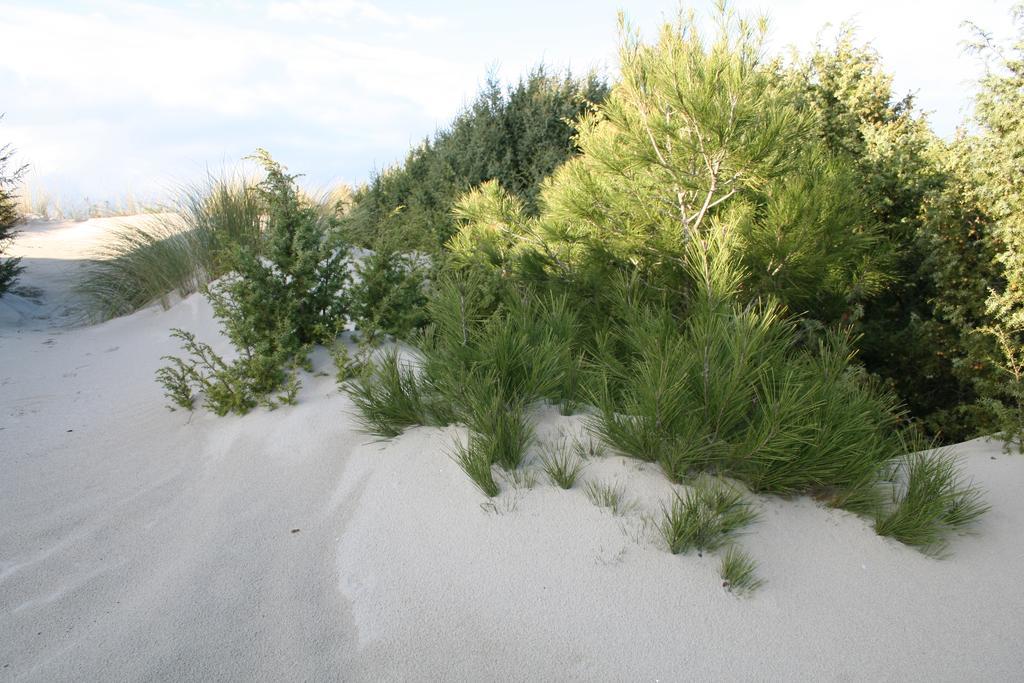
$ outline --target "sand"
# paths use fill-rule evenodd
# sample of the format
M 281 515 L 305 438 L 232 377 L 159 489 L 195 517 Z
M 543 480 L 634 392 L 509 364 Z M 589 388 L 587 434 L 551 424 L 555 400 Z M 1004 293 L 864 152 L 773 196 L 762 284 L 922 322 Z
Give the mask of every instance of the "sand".
M 672 494 L 672 487 L 655 469 L 612 455 L 589 461 L 584 480 L 622 483 L 637 507 L 621 517 L 591 504 L 581 487 L 562 492 L 538 475 L 534 488 L 510 486 L 490 505 L 446 454 L 462 430 L 416 428 L 389 442 L 364 435 L 330 375 L 305 375 L 298 405 L 236 418 L 169 410 L 153 375 L 162 355 L 176 350 L 166 331 L 183 326 L 224 348 L 205 300 L 193 295 L 165 311 L 156 306 L 100 325 L 81 326 L 78 305 L 67 290 L 82 256 L 110 224 L 91 222 L 34 225 L 14 247 L 26 256 L 25 285 L 40 288 L 31 298 L 0 298 L 0 680 L 693 680 L 1016 680 L 1024 673 L 1020 633 L 1024 618 L 1024 456 L 1005 456 L 997 443 L 979 439 L 956 447 L 967 472 L 986 490 L 993 509 L 973 535 L 955 538 L 949 559 L 937 560 L 874 534 L 867 521 L 804 499 L 757 498 L 760 519 L 740 542 L 758 560 L 765 587 L 740 599 L 721 588 L 716 557 L 671 556 L 643 519 Z M 538 408 L 539 432 L 546 441 L 581 432 L 580 420 Z M 329 358 L 321 351 L 314 355 L 315 370 L 331 373 Z

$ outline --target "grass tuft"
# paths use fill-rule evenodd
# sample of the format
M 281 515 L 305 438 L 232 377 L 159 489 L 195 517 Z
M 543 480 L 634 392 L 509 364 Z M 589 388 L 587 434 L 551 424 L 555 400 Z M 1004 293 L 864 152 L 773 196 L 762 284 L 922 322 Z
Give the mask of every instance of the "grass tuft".
M 738 595 L 749 594 L 764 584 L 762 580 L 756 576 L 757 564 L 746 552 L 736 546 L 730 546 L 725 552 L 721 559 L 720 572 L 724 587 L 731 592 Z
M 573 451 L 580 459 L 585 461 L 597 458 L 601 458 L 607 455 L 607 450 L 602 443 L 592 438 L 588 438 L 586 443 L 577 438 L 573 444 Z
M 549 448 L 547 452 L 541 458 L 542 468 L 552 482 L 563 489 L 567 490 L 572 488 L 585 466 L 584 462 L 575 451 L 570 449 L 564 438 L 555 445 Z
M 431 423 L 423 388 L 414 368 L 400 360 L 397 349 L 392 348 L 385 351 L 379 361 L 367 363 L 355 378 L 343 385 L 358 410 L 361 422 L 369 432 L 386 437 L 398 436 L 407 427 Z
M 481 443 L 481 435 L 470 431 L 468 443 L 464 444 L 458 440 L 452 457 L 460 466 L 479 489 L 487 496 L 492 498 L 497 496 L 500 492 L 498 485 L 494 481 L 491 462 L 486 445 Z
M 950 453 L 930 451 L 911 454 L 900 465 L 897 476 L 903 482 L 894 486 L 891 506 L 877 517 L 875 528 L 880 535 L 889 536 L 932 555 L 942 556 L 947 548 L 949 534 L 968 531 L 989 508 L 983 501 L 982 492 L 972 484 L 964 483 L 954 456 Z
M 204 183 L 183 188 L 176 202 L 164 212 L 154 213 L 141 222 L 120 225 L 97 254 L 98 258 L 88 269 L 78 287 L 94 317 L 105 319 L 133 312 L 155 301 L 168 305 L 167 295 L 176 291 L 183 296 L 196 291 L 206 283 L 224 274 L 227 252 L 242 245 L 255 246 L 260 240 L 262 209 L 253 183 L 244 179 L 211 177 Z
M 536 470 L 530 468 L 515 469 L 504 473 L 505 478 L 512 487 L 517 490 L 531 490 L 536 486 L 537 482 Z
M 597 482 L 587 482 L 584 487 L 584 491 L 591 502 L 598 506 L 608 508 L 616 516 L 621 516 L 635 509 L 635 503 L 627 498 L 623 484 L 612 484 Z
M 683 495 L 677 494 L 670 508 L 663 508 L 664 516 L 660 529 L 669 550 L 675 555 L 697 549 L 698 554 L 719 548 L 736 532 L 753 521 L 757 516 L 740 492 L 717 480 L 699 479 Z

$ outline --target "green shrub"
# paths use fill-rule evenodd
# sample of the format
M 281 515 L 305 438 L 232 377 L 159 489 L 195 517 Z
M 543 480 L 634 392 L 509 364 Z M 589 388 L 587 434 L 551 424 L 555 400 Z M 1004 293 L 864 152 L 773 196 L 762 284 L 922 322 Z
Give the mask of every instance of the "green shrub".
M 293 178 L 262 149 L 256 156 L 267 172 L 264 181 L 256 188 L 267 226 L 259 246 L 243 243 L 221 253 L 231 271 L 209 287 L 207 293 L 223 331 L 236 349 L 238 357 L 229 364 L 187 333 L 179 331 L 174 333 L 185 342 L 186 359 L 171 358 L 171 365 L 158 371 L 158 378 L 174 401 L 187 394 L 181 383 L 187 381 L 206 395 L 206 405 L 219 414 L 230 412 L 244 414 L 269 395 L 284 390 L 285 403 L 293 401 L 297 393 L 296 367 L 308 367 L 307 352 L 312 344 L 331 344 L 347 322 L 347 304 L 344 292 L 348 279 L 347 250 L 331 239 L 329 223 L 319 209 L 301 201 Z
M 575 152 L 572 122 L 605 96 L 608 87 L 593 75 L 581 79 L 551 74 L 541 66 L 507 90 L 491 77 L 475 101 L 444 130 L 411 151 L 403 164 L 379 174 L 355 195 L 353 209 L 345 224 L 355 242 L 368 247 L 382 234 L 422 251 L 436 252 L 456 229 L 450 212 L 458 196 L 485 181 L 496 180 L 508 191 L 522 199 L 531 210 L 535 209 L 540 185 L 552 170 Z
M 349 381 L 357 379 L 366 369 L 370 363 L 370 348 L 361 344 L 355 355 L 350 353 L 346 345 L 340 340 L 336 340 L 330 349 L 330 354 L 336 370 L 335 378 L 338 389 L 343 391 Z
M 887 462 L 901 453 L 895 400 L 851 366 L 848 340 L 841 334 L 826 336 L 815 353 L 796 345 L 796 327 L 772 307 L 739 307 L 724 302 L 695 305 L 684 319 L 676 320 L 670 313 L 641 307 L 635 310 L 629 323 L 607 332 L 605 345 L 616 351 L 596 352 L 589 386 L 597 413 L 588 424 L 602 440 L 627 455 L 659 464 L 673 480 L 684 481 L 697 472 L 716 472 L 742 480 L 754 490 L 788 495 L 810 492 L 829 496 L 836 505 L 869 511 L 875 483 Z
M 351 384 L 350 392 L 365 423 L 381 435 L 393 435 L 411 424 L 445 424 L 457 420 L 471 429 L 469 444 L 459 449 L 459 461 L 483 478 L 485 470 L 481 461 L 511 471 L 517 469 L 534 437 L 528 411 L 534 402 L 544 399 L 557 402 L 574 399 L 574 387 L 566 380 L 578 374 L 578 360 L 574 353 L 575 317 L 561 298 L 540 296 L 526 290 L 503 288 L 490 276 L 471 269 L 446 273 L 434 286 L 425 307 L 432 322 L 417 339 L 422 357 L 422 376 L 398 368 L 394 355 L 386 355 L 383 362 Z
M 542 296 L 532 291 L 506 288 L 486 274 L 471 270 L 446 274 L 434 287 L 427 305 L 427 311 L 432 323 L 420 340 L 425 371 L 446 398 L 459 410 L 465 411 L 467 393 L 474 384 L 493 382 L 493 393 L 506 402 L 517 401 L 527 404 L 545 398 L 554 402 L 561 402 L 570 391 L 568 381 L 575 373 L 574 338 L 577 330 L 575 315 L 563 298 Z
M 467 405 L 463 416 L 466 424 L 476 436 L 473 442 L 476 449 L 492 464 L 498 465 L 507 471 L 515 470 L 521 463 L 529 446 L 534 442 L 534 432 L 527 415 L 528 407 L 524 400 L 504 399 L 500 393 L 495 392 L 493 383 L 499 379 L 493 373 L 468 378 L 466 393 Z
M 22 217 L 19 213 L 15 190 L 26 167 L 7 169 L 14 152 L 6 145 L 0 148 L 0 297 L 8 290 L 23 269 L 20 258 L 3 258 L 3 254 L 17 235 L 15 228 L 21 221 Z
M 579 155 L 561 165 L 543 189 L 537 214 L 497 183 L 486 183 L 462 198 L 456 208 L 460 230 L 449 242 L 451 254 L 427 301 L 428 328 L 419 340 L 427 382 L 471 430 L 472 462 L 516 467 L 529 437 L 521 418 L 532 402 L 543 399 L 567 406 L 584 399 L 596 409 L 587 426 L 604 441 L 629 456 L 659 463 L 669 478 L 684 483 L 696 475 L 730 476 L 758 492 L 815 496 L 859 513 L 876 514 L 885 507 L 884 483 L 905 451 L 905 417 L 894 394 L 854 364 L 854 337 L 848 328 L 858 309 L 890 279 L 891 239 L 878 231 L 878 207 L 862 192 L 858 167 L 848 155 L 814 136 L 817 119 L 780 76 L 777 66 L 759 62 L 764 29 L 721 12 L 719 35 L 705 42 L 692 16 L 664 29 L 654 46 L 627 35 L 622 50 L 622 77 L 603 104 L 579 123 Z M 717 547 L 752 515 L 738 493 L 701 481 L 667 510 L 662 530 L 673 552 Z M 594 485 L 587 490 L 599 501 L 604 493 Z
M 205 407 L 221 417 L 229 413 L 244 414 L 261 404 L 273 410 L 278 404 L 294 404 L 300 384 L 297 377 L 294 363 L 286 367 L 287 361 L 255 355 L 242 357 L 231 363 L 227 362 L 207 344 L 198 341 L 192 333 L 175 328 L 170 336 L 181 340 L 185 359 L 173 356 L 162 357 L 171 364 L 158 369 L 157 378 L 164 388 L 166 396 L 176 405 L 187 410 L 193 410 L 196 392 L 202 393 Z M 277 397 L 270 396 L 277 391 Z
M 674 554 L 685 553 L 692 549 L 700 553 L 717 550 L 738 531 L 756 519 L 756 515 L 744 499 L 741 493 L 719 481 L 699 479 L 681 495 L 677 493 L 670 508 L 663 509 L 664 518 L 660 526 L 661 533 L 670 551 Z
M 354 281 L 350 293 L 353 322 L 361 334 L 371 339 L 380 334 L 386 334 L 401 339 L 408 338 L 426 325 L 426 286 L 431 268 L 429 258 L 423 255 L 402 251 L 391 245 L 386 238 L 380 238 L 373 244 L 373 250 L 356 260 Z
M 976 355 L 970 360 L 996 369 L 991 376 L 979 378 L 976 387 L 985 407 L 993 414 L 996 427 L 1005 440 L 1007 449 L 1014 445 L 1023 453 L 1024 418 L 1024 389 L 1020 380 L 1024 363 L 1024 183 L 1021 160 L 1024 149 L 1024 6 L 1018 4 L 1010 11 L 1016 33 L 1011 44 L 1004 49 L 992 44 L 989 35 L 979 30 L 974 48 L 990 60 L 976 96 L 974 121 L 979 132 L 977 136 L 959 140 L 970 173 L 969 184 L 980 208 L 989 219 L 986 236 L 992 258 L 989 266 L 996 274 L 985 282 L 989 288 L 985 312 L 986 322 L 975 329 L 976 334 L 985 336 L 991 345 L 989 357 Z M 983 272 L 972 274 L 972 280 L 976 281 Z

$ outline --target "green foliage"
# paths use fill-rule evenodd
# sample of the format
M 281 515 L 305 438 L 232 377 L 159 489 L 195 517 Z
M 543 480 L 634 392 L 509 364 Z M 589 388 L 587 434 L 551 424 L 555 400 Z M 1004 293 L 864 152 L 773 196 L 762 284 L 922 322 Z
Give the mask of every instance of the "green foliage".
M 409 426 L 434 424 L 439 423 L 430 408 L 429 389 L 419 377 L 414 366 L 401 360 L 397 349 L 392 348 L 385 351 L 377 361 L 367 362 L 360 373 L 343 386 L 358 410 L 365 428 L 372 433 L 387 437 L 396 436 Z
M 450 274 L 437 283 L 427 304 L 427 314 L 433 322 L 421 339 L 425 373 L 461 415 L 469 414 L 469 405 L 489 392 L 505 404 L 521 403 L 525 405 L 543 398 L 558 402 L 571 398 L 578 359 L 572 352 L 578 324 L 564 297 L 538 295 L 528 290 L 505 289 L 488 274 L 471 270 Z
M 298 388 L 294 368 L 308 365 L 307 352 L 312 343 L 332 343 L 346 322 L 347 310 L 344 290 L 348 279 L 347 250 L 330 239 L 330 224 L 318 208 L 300 199 L 294 180 L 262 149 L 257 155 L 267 174 L 256 190 L 266 227 L 259 244 L 236 243 L 232 250 L 219 252 L 231 270 L 206 291 L 223 331 L 237 351 L 237 358 L 228 364 L 209 347 L 181 331 L 174 333 L 185 342 L 186 359 L 171 359 L 171 367 L 158 370 L 158 378 L 174 401 L 186 395 L 181 383 L 186 379 L 206 396 L 206 405 L 218 414 L 247 412 L 263 400 L 269 407 L 277 404 L 268 396 L 283 389 L 282 399 L 286 404 L 295 400 Z
M 467 445 L 460 441 L 456 443 L 453 459 L 458 463 L 470 478 L 485 495 L 492 498 L 498 495 L 500 490 L 493 478 L 492 459 L 493 442 L 489 443 L 486 435 L 470 432 Z
M 622 51 L 622 77 L 606 100 L 579 123 L 579 155 L 561 166 L 542 190 L 539 213 L 497 183 L 486 183 L 461 198 L 455 210 L 461 230 L 449 241 L 450 256 L 427 301 L 429 325 L 419 341 L 426 381 L 472 430 L 464 460 L 481 478 L 492 464 L 516 467 L 530 435 L 519 419 L 531 402 L 542 398 L 568 406 L 585 399 L 596 408 L 588 427 L 626 455 L 657 463 L 677 483 L 708 474 L 734 478 L 756 491 L 786 495 L 811 494 L 858 513 L 877 514 L 885 508 L 884 483 L 905 451 L 903 414 L 891 390 L 853 363 L 856 338 L 848 329 L 889 280 L 889 271 L 918 230 L 920 205 L 934 188 L 918 118 L 898 118 L 870 59 L 845 54 L 813 66 L 824 89 L 801 91 L 775 66 L 760 63 L 763 29 L 720 10 L 718 35 L 708 42 L 699 35 L 693 15 L 663 30 L 656 45 L 644 45 L 627 32 Z M 751 515 L 739 494 L 699 479 L 696 487 L 668 508 L 662 530 L 673 552 L 716 547 Z M 901 184 L 900 161 L 906 154 L 915 189 Z M 849 87 L 840 106 L 832 106 L 830 91 Z M 873 110 L 881 117 L 872 131 L 861 125 Z M 889 188 L 890 197 L 868 196 L 864 188 Z M 594 484 L 587 493 L 600 501 L 605 493 Z M 861 81 L 843 80 L 851 68 Z
M 979 204 L 989 219 L 987 237 L 993 257 L 992 266 L 998 276 L 989 279 L 989 295 L 986 301 L 986 324 L 977 327 L 977 332 L 988 336 L 996 351 L 987 358 L 973 358 L 975 362 L 999 369 L 989 377 L 982 376 L 976 384 L 984 405 L 990 409 L 1008 448 L 1014 443 L 1024 452 L 1019 439 L 1024 432 L 1021 373 L 1024 356 L 1024 4 L 1017 4 L 1011 12 L 1017 35 L 1008 49 L 999 50 L 983 32 L 975 47 L 988 57 L 995 57 L 995 68 L 990 66 L 981 81 L 975 104 L 975 121 L 981 133 L 964 141 L 970 161 L 971 183 Z
M 476 378 L 468 387 L 466 411 L 463 416 L 473 435 L 470 441 L 471 447 L 490 463 L 498 465 L 507 471 L 512 471 L 520 465 L 529 446 L 534 442 L 534 432 L 527 415 L 528 408 L 525 400 L 504 400 L 500 394 L 494 392 L 490 381 L 497 381 L 497 375 Z
M 575 153 L 573 121 L 605 97 L 607 86 L 593 75 L 578 80 L 570 74 L 553 75 L 540 66 L 514 86 L 505 89 L 492 77 L 478 97 L 451 125 L 411 151 L 403 164 L 377 175 L 369 185 L 357 191 L 351 213 L 344 219 L 344 228 L 351 241 L 375 251 L 361 263 L 352 298 L 357 327 L 366 334 L 385 333 L 404 338 L 425 324 L 422 308 L 425 281 L 430 274 L 429 258 L 437 262 L 441 248 L 456 230 L 452 209 L 460 195 L 483 182 L 494 181 L 524 204 L 528 212 L 536 212 L 540 185 L 550 172 Z
M 403 165 L 377 175 L 370 184 L 356 193 L 355 206 L 345 225 L 357 243 L 370 246 L 379 235 L 386 235 L 421 251 L 434 252 L 451 236 L 455 228 L 450 211 L 457 198 L 471 188 L 493 179 L 535 211 L 540 182 L 574 153 L 572 122 L 605 96 L 608 87 L 593 75 L 581 79 L 551 74 L 540 66 L 515 86 L 505 89 L 492 77 L 475 101 L 446 128 L 410 152 Z
M 891 505 L 877 517 L 875 528 L 880 535 L 891 536 L 906 544 L 916 546 L 929 553 L 940 554 L 947 548 L 949 534 L 968 530 L 989 508 L 983 501 L 981 492 L 972 485 L 964 484 L 954 456 L 941 452 L 918 452 L 908 456 L 900 465 L 896 476 L 898 483 L 894 485 Z
M 757 564 L 748 554 L 737 546 L 733 545 L 726 550 L 721 559 L 720 572 L 724 587 L 731 592 L 740 595 L 748 594 L 756 590 L 763 585 L 763 581 L 757 577 Z
M 724 301 L 693 305 L 687 318 L 678 320 L 666 311 L 640 307 L 623 324 L 607 332 L 595 356 L 596 378 L 588 383 L 597 412 L 590 426 L 605 441 L 627 455 L 658 463 L 673 480 L 684 481 L 695 472 L 719 472 L 742 480 L 755 490 L 785 494 L 812 492 L 827 495 L 837 504 L 861 510 L 870 504 L 871 486 L 887 461 L 901 453 L 896 424 L 895 400 L 851 367 L 849 341 L 841 334 L 829 334 L 814 352 L 796 345 L 796 328 L 773 307 L 742 307 Z M 730 279 L 724 252 L 710 257 L 723 280 Z
M 94 317 L 106 319 L 130 313 L 158 300 L 165 306 L 169 305 L 168 295 L 174 292 L 185 296 L 200 289 L 205 278 L 201 265 L 203 248 L 197 233 L 155 219 L 145 225 L 121 224 L 113 230 L 98 254 L 100 258 L 90 264 L 78 287 Z
M 199 290 L 209 281 L 222 276 L 230 270 L 230 256 L 236 248 L 258 250 L 262 204 L 251 183 L 242 178 L 209 176 L 205 182 L 183 188 L 174 204 L 166 210 L 118 226 L 100 249 L 79 283 L 78 290 L 84 297 L 92 314 L 101 320 L 130 313 L 158 300 L 167 306 L 169 293 L 176 292 L 183 296 Z
M 370 349 L 361 345 L 354 355 L 350 353 L 347 346 L 337 339 L 330 349 L 330 354 L 336 369 L 336 383 L 339 389 L 344 390 L 346 383 L 359 377 L 367 367 L 370 361 L 369 359 Z
M 542 468 L 552 482 L 563 489 L 571 489 L 575 483 L 585 466 L 583 460 L 574 450 L 569 448 L 567 441 L 563 438 L 555 444 L 548 446 L 542 456 Z
M 180 340 L 186 358 L 164 356 L 170 364 L 157 370 L 157 380 L 165 388 L 165 394 L 175 405 L 188 410 L 193 410 L 196 392 L 203 394 L 205 407 L 221 417 L 229 413 L 244 414 L 262 403 L 269 408 L 275 407 L 278 402 L 293 404 L 299 387 L 294 371 L 287 373 L 283 363 L 279 365 L 258 356 L 243 357 L 233 362 L 227 362 L 208 345 L 199 341 L 189 332 L 175 328 L 170 335 Z M 281 393 L 274 399 L 269 395 L 279 389 Z
M 347 248 L 332 237 L 332 223 L 316 206 L 301 201 L 294 180 L 265 151 L 260 150 L 255 157 L 264 166 L 266 177 L 256 190 L 265 209 L 267 226 L 259 249 L 238 245 L 227 257 L 231 272 L 209 287 L 209 297 L 217 317 L 223 321 L 225 333 L 236 347 L 257 350 L 265 356 L 280 352 L 293 356 L 310 343 L 331 343 L 343 328 L 347 314 L 346 287 L 349 281 Z
M 851 318 L 861 335 L 861 357 L 868 370 L 884 379 L 906 403 L 909 410 L 932 433 L 954 441 L 974 436 L 982 424 L 958 406 L 973 402 L 972 370 L 956 361 L 974 341 L 958 327 L 964 313 L 973 320 L 975 312 L 966 310 L 978 304 L 976 287 L 980 284 L 984 296 L 985 269 L 979 267 L 972 228 L 963 229 L 971 219 L 964 214 L 954 166 L 944 143 L 935 136 L 910 95 L 898 100 L 892 94 L 892 77 L 883 71 L 879 55 L 869 46 L 857 46 L 853 29 L 846 25 L 832 46 L 817 45 L 811 54 L 782 73 L 802 110 L 811 116 L 814 134 L 836 155 L 845 160 L 855 182 L 866 190 L 872 216 L 883 236 L 894 284 L 853 311 Z
M 9 289 L 24 267 L 20 265 L 21 258 L 2 258 L 4 253 L 17 235 L 16 227 L 21 221 L 21 217 L 14 192 L 26 167 L 8 169 L 13 153 L 8 145 L 0 147 L 0 297 Z
M 356 260 L 354 281 L 350 290 L 351 305 L 353 321 L 360 332 L 371 339 L 380 334 L 387 334 L 397 338 L 407 338 L 425 326 L 426 285 L 431 268 L 429 258 L 423 255 L 403 252 L 392 245 L 387 237 L 381 237 L 375 242 L 372 250 Z
M 543 398 L 560 402 L 566 394 L 566 381 L 576 360 L 571 351 L 576 322 L 562 299 L 537 297 L 526 291 L 502 290 L 492 278 L 473 270 L 446 274 L 433 288 L 426 309 L 432 323 L 418 338 L 422 362 L 421 377 L 410 368 L 401 369 L 393 352 L 350 385 L 350 392 L 366 424 L 377 433 L 390 436 L 413 424 L 433 424 L 460 421 L 471 429 L 469 443 L 458 450 L 460 463 L 472 465 L 475 476 L 482 477 L 485 470 L 478 461 L 513 471 L 520 464 L 534 436 L 528 417 L 529 405 Z
M 670 508 L 663 508 L 664 518 L 660 526 L 661 533 L 670 551 L 676 555 L 695 549 L 699 554 L 719 548 L 738 531 L 756 519 L 756 514 L 744 499 L 741 493 L 720 481 L 699 479 L 681 495 L 677 493 Z
M 495 184 L 485 185 L 463 199 L 456 209 L 462 228 L 450 244 L 458 261 L 484 263 L 527 280 L 570 281 L 579 292 L 600 290 L 619 270 L 639 275 L 648 290 L 676 300 L 694 287 L 693 274 L 686 266 L 688 245 L 715 223 L 727 225 L 748 275 L 737 294 L 747 301 L 772 295 L 791 308 L 830 322 L 844 317 L 853 303 L 877 291 L 886 279 L 876 260 L 878 239 L 862 193 L 848 167 L 810 136 L 811 118 L 799 110 L 773 70 L 759 61 L 765 29 L 723 14 L 720 33 L 706 45 L 692 16 L 664 28 L 656 45 L 645 45 L 627 31 L 621 52 L 621 78 L 603 103 L 579 121 L 576 141 L 582 153 L 561 166 L 542 190 L 541 213 L 533 217 L 524 204 Z

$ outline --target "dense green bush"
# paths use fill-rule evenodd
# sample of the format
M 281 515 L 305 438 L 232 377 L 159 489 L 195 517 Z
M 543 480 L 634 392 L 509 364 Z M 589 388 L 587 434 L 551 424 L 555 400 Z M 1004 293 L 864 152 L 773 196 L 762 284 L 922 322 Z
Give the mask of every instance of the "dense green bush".
M 471 192 L 456 206 L 461 231 L 450 241 L 449 277 L 429 294 L 427 309 L 433 324 L 419 342 L 423 363 L 420 383 L 454 406 L 454 418 L 470 427 L 470 441 L 456 452 L 459 462 L 487 495 L 497 494 L 489 466 L 517 467 L 531 438 L 527 409 L 533 401 L 587 400 L 595 410 L 588 426 L 621 453 L 660 464 L 670 478 L 685 483 L 708 472 L 740 480 L 757 492 L 817 495 L 839 506 L 876 517 L 884 534 L 886 514 L 905 518 L 964 492 L 960 484 L 913 487 L 915 494 L 888 504 L 884 489 L 906 449 L 906 430 L 897 400 L 854 364 L 848 331 L 826 326 L 853 320 L 858 307 L 884 285 L 891 255 L 868 197 L 859 191 L 855 160 L 814 137 L 815 120 L 772 66 L 760 63 L 763 28 L 723 15 L 717 39 L 705 43 L 692 16 L 664 29 L 656 45 L 644 45 L 628 33 L 622 51 L 622 77 L 603 104 L 581 121 L 577 141 L 582 154 L 561 166 L 542 190 L 539 213 L 532 216 L 523 201 L 492 182 Z M 671 548 L 689 548 L 687 509 L 697 505 L 678 500 L 662 527 Z M 976 514 L 918 517 L 914 533 L 947 533 L 970 525 Z M 922 463 L 946 462 L 924 452 Z
M 333 225 L 324 212 L 301 197 L 293 178 L 262 149 L 256 156 L 266 171 L 266 178 L 255 189 L 265 227 L 259 243 L 240 243 L 222 254 L 229 272 L 206 290 L 224 332 L 238 353 L 235 359 L 228 363 L 188 333 L 177 329 L 173 334 L 184 342 L 185 359 L 169 357 L 170 364 L 157 373 L 173 403 L 191 409 L 193 388 L 204 393 L 206 405 L 219 415 L 229 412 L 245 413 L 260 402 L 274 403 L 267 397 L 276 392 L 283 392 L 278 398 L 291 403 L 297 390 L 295 368 L 306 364 L 306 350 L 313 344 L 331 344 L 344 327 L 348 315 L 346 287 L 349 281 L 348 251 L 333 234 Z
M 373 248 L 355 260 L 355 276 L 350 291 L 352 317 L 355 325 L 362 335 L 371 340 L 384 333 L 402 339 L 407 338 L 426 324 L 426 289 L 435 264 L 434 260 L 422 253 L 403 251 L 389 236 L 383 235 L 373 242 Z
M 971 331 L 986 337 L 996 349 L 974 347 L 966 360 L 970 363 L 992 368 L 992 374 L 980 376 L 976 385 L 982 404 L 992 416 L 1008 447 L 1014 444 L 1024 453 L 1024 4 L 1013 8 L 1013 20 L 1017 32 L 1013 44 L 1004 50 L 990 44 L 984 33 L 976 47 L 993 59 L 994 65 L 981 80 L 975 103 L 975 119 L 979 132 L 958 141 L 961 151 L 968 159 L 969 184 L 977 201 L 974 210 L 987 216 L 984 237 L 993 260 L 988 263 L 996 275 L 989 277 L 985 324 Z
M 594 75 L 579 79 L 568 73 L 555 76 L 540 66 L 514 86 L 505 89 L 492 77 L 474 102 L 444 130 L 411 151 L 402 165 L 378 174 L 368 185 L 355 193 L 353 210 L 344 223 L 355 243 L 370 247 L 381 234 L 396 237 L 409 246 L 429 253 L 437 251 L 456 229 L 450 210 L 460 195 L 483 182 L 495 179 L 505 190 L 522 199 L 529 210 L 535 210 L 540 184 L 552 171 L 574 153 L 572 121 L 606 96 L 607 86 Z
M 961 164 L 950 158 L 950 149 L 934 135 L 910 95 L 897 100 L 892 93 L 892 77 L 883 71 L 879 55 L 871 47 L 855 45 L 853 29 L 845 27 L 832 47 L 819 44 L 809 56 L 781 72 L 801 109 L 810 115 L 814 133 L 835 156 L 845 159 L 857 184 L 866 189 L 871 213 L 890 251 L 891 286 L 852 310 L 850 320 L 862 336 L 858 344 L 864 366 L 887 382 L 906 403 L 909 410 L 929 432 L 950 442 L 975 436 L 984 425 L 976 411 L 965 411 L 961 406 L 973 403 L 977 369 L 958 362 L 967 348 L 979 343 L 961 330 L 958 320 L 975 320 L 982 300 L 987 274 L 971 244 L 977 244 L 967 214 L 960 178 Z
M 21 220 L 14 191 L 18 184 L 21 176 L 24 171 L 24 167 L 12 169 L 8 168 L 13 153 L 9 146 L 0 147 L 0 296 L 9 289 L 23 268 L 20 264 L 20 258 L 3 258 L 3 254 L 17 234 L 15 229 Z
M 575 153 L 572 121 L 604 98 L 608 87 L 593 75 L 578 80 L 570 74 L 552 75 L 540 66 L 513 87 L 504 88 L 492 77 L 474 102 L 445 129 L 410 152 L 403 164 L 379 174 L 353 197 L 354 206 L 342 222 L 350 240 L 371 250 L 357 265 L 357 278 L 352 294 L 354 315 L 359 330 L 372 337 L 382 333 L 405 339 L 427 323 L 423 308 L 425 288 L 432 274 L 441 268 L 441 247 L 457 228 L 452 208 L 465 191 L 491 180 L 522 201 L 527 211 L 535 212 L 541 183 L 555 168 Z

